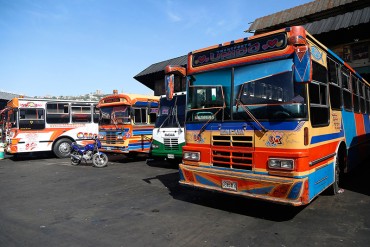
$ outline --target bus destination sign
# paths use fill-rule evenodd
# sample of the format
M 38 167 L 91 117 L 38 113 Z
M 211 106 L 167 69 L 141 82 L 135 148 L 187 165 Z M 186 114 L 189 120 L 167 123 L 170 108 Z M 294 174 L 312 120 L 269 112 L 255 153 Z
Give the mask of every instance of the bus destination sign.
M 285 33 L 280 33 L 274 35 L 256 39 L 250 40 L 246 40 L 242 42 L 238 43 L 232 43 L 228 45 L 205 51 L 193 54 L 192 65 L 193 67 L 197 67 L 210 64 L 253 55 L 272 51 L 276 50 L 280 50 L 285 48 L 287 44 L 287 39 Z

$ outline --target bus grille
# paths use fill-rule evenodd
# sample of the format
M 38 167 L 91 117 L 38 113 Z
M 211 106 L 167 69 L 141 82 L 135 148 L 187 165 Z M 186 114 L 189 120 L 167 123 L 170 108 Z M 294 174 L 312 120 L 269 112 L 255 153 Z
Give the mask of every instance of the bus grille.
M 106 133 L 106 137 L 105 141 L 102 141 L 103 144 L 124 144 L 124 141 L 126 140 L 121 139 L 117 139 L 117 135 L 116 132 L 108 132 Z
M 212 145 L 215 146 L 220 146 L 239 147 L 247 147 L 252 148 L 253 146 L 253 137 L 251 136 L 218 136 L 214 135 L 216 136 L 212 136 Z
M 164 149 L 167 150 L 179 150 L 178 141 L 178 139 L 176 138 L 164 138 Z
M 212 136 L 212 160 L 213 166 L 237 169 L 252 170 L 253 162 L 253 136 Z M 233 147 L 233 149 L 230 148 Z
M 106 135 L 106 144 L 116 144 L 116 133 L 114 132 L 107 132 Z

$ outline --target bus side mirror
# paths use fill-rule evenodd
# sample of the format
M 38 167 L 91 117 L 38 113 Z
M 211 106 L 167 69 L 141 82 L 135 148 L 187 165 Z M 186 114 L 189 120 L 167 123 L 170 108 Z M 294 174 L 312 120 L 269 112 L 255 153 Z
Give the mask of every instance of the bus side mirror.
M 310 49 L 308 45 L 299 45 L 294 47 L 295 51 L 293 61 L 294 59 L 294 81 L 298 83 L 306 83 L 311 81 L 312 80 L 312 76 L 311 67 L 312 69 L 311 58 Z
M 165 91 L 167 100 L 172 100 L 173 98 L 174 91 L 175 75 L 178 76 L 182 77 L 181 78 L 186 76 L 186 70 L 185 68 L 181 66 L 171 65 L 167 65 L 165 68 Z
M 165 78 L 165 88 L 166 98 L 167 100 L 171 100 L 173 99 L 174 89 L 174 74 L 169 74 L 171 75 L 166 75 Z

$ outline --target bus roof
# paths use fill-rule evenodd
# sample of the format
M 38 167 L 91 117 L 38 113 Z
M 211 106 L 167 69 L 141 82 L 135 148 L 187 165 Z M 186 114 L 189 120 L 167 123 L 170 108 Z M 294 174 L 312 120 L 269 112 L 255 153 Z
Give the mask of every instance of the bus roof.
M 210 63 L 206 59 L 209 52 L 223 52 L 227 53 L 230 49 L 232 51 L 233 49 L 246 44 L 251 45 L 253 41 L 264 40 L 263 38 L 270 36 L 274 38 L 280 33 L 289 33 L 292 35 L 304 35 L 311 41 L 327 52 L 330 56 L 334 57 L 337 61 L 350 70 L 360 78 L 368 85 L 370 85 L 367 81 L 352 68 L 349 64 L 344 61 L 337 55 L 323 44 L 312 36 L 303 26 L 291 26 L 260 34 L 227 42 L 192 51 L 188 55 L 188 74 L 191 74 L 215 69 L 228 67 L 238 65 L 244 62 L 255 62 L 257 56 L 253 56 L 259 52 L 254 52 L 249 55 L 250 59 L 247 59 L 242 56 L 233 58 L 226 60 L 218 61 Z M 202 62 L 207 61 L 201 65 L 194 65 L 198 68 L 193 68 L 193 61 L 191 60 L 194 55 L 198 55 L 199 60 Z M 261 61 L 271 57 L 273 55 L 265 55 L 268 53 L 265 51 L 261 51 Z M 283 50 L 278 54 L 276 50 L 270 50 L 276 55 L 281 56 L 285 54 Z M 293 50 L 289 51 L 293 53 Z M 195 62 L 199 62 L 197 59 Z M 283 48 L 285 46 L 280 46 Z
M 19 102 L 21 101 L 25 101 L 42 102 L 46 102 L 44 103 L 53 102 L 58 102 L 63 103 L 61 102 L 70 103 L 82 103 L 80 104 L 86 103 L 84 104 L 99 103 L 96 101 L 90 101 L 76 100 L 72 100 L 54 99 L 36 98 L 27 98 L 17 97 L 12 99 L 7 103 L 7 107 L 11 108 L 15 108 L 19 107 Z
M 133 105 L 137 103 L 138 102 L 158 102 L 159 100 L 159 96 L 153 96 L 137 94 L 114 94 L 103 97 L 99 102 L 97 107 L 106 106 L 123 105 L 121 104 L 129 105 Z

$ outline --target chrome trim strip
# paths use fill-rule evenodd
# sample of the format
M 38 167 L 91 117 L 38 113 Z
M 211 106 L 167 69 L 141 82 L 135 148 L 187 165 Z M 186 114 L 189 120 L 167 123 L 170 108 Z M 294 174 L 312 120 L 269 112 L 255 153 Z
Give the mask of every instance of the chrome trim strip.
M 337 153 L 333 153 L 331 154 L 330 154 L 319 159 L 309 162 L 309 166 L 313 166 L 323 161 L 331 158 L 335 156 L 336 154 Z

